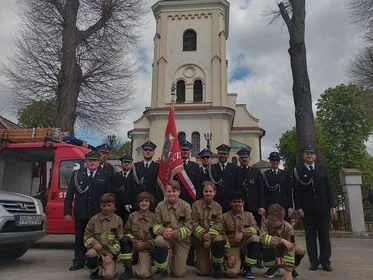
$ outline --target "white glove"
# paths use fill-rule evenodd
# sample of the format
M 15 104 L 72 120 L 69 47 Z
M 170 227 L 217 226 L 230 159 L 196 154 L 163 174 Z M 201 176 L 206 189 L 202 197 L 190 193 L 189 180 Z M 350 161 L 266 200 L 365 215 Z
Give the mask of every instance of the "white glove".
M 129 214 L 131 212 L 132 206 L 130 205 L 125 205 L 125 209 Z

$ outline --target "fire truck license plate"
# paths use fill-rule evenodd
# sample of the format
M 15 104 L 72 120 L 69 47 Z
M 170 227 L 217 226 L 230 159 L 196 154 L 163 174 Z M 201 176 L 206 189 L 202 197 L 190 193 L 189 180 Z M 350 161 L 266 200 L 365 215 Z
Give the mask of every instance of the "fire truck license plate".
M 42 217 L 40 216 L 17 216 L 16 219 L 16 224 L 19 225 L 40 225 L 42 222 Z

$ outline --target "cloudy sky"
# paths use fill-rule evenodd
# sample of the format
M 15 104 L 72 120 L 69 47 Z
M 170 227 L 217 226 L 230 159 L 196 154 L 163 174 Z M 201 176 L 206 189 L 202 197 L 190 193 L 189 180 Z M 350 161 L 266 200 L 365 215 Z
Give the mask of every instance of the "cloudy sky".
M 228 40 L 229 78 L 228 91 L 238 93 L 238 103 L 247 103 L 247 108 L 251 114 L 260 119 L 260 126 L 266 130 L 266 135 L 263 139 L 263 152 L 264 158 L 273 149 L 282 133 L 295 125 L 291 72 L 288 51 L 288 31 L 281 21 L 273 25 L 268 25 L 268 19 L 262 15 L 271 8 L 276 8 L 276 0 L 230 0 L 230 31 Z M 306 42 L 308 66 L 314 105 L 323 91 L 329 87 L 333 87 L 341 83 L 348 83 L 348 68 L 352 58 L 362 46 L 362 40 L 357 28 L 353 25 L 346 6 L 347 0 L 308 0 L 306 8 L 307 13 L 306 22 Z M 157 0 L 145 0 L 148 4 L 147 22 L 142 31 L 142 37 L 136 50 L 136 55 L 138 59 L 138 71 L 136 85 L 136 94 L 132 102 L 132 111 L 124 118 L 119 130 L 124 138 L 127 131 L 133 128 L 133 121 L 140 117 L 145 107 L 150 105 L 151 87 L 151 67 L 153 51 L 153 39 L 155 32 L 155 22 L 150 8 Z M 14 0 L 1 0 L 2 6 L 0 13 L 0 61 L 4 62 L 12 50 L 12 35 L 17 29 L 18 19 L 15 13 L 15 7 Z M 8 109 L 6 97 L 0 89 L 0 114 L 16 121 L 15 113 Z M 94 136 L 90 135 L 87 140 L 94 141 Z M 117 133 L 117 128 L 110 133 Z

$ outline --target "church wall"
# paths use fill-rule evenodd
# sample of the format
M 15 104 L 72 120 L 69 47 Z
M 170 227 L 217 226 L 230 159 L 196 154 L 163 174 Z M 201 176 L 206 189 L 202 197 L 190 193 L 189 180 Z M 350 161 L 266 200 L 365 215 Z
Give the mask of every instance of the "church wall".
M 206 141 L 204 138 L 204 133 L 212 133 L 211 149 L 214 150 L 218 146 L 223 143 L 229 144 L 229 138 L 230 124 L 229 120 L 216 116 L 218 115 L 209 116 L 198 114 L 176 116 L 176 125 L 178 132 L 184 132 L 188 141 L 192 142 L 192 133 L 197 131 L 200 135 L 200 150 L 206 146 Z M 158 116 L 157 119 L 151 122 L 149 133 L 151 135 L 150 140 L 154 142 L 157 146 L 154 159 L 158 159 L 161 155 L 164 139 L 164 135 L 167 122 L 167 115 L 163 116 Z
M 196 79 L 201 79 L 204 85 L 204 95 L 207 102 L 211 101 L 211 64 L 212 51 L 211 28 L 212 14 L 208 13 L 201 15 L 201 12 L 191 11 L 185 16 L 181 13 L 172 16 L 169 14 L 164 15 L 167 19 L 167 32 L 170 39 L 167 45 L 167 56 L 168 66 L 164 77 L 166 85 L 170 85 L 174 82 L 181 78 L 186 82 L 186 103 L 193 101 L 193 84 Z M 197 34 L 197 51 L 183 51 L 183 34 L 188 29 L 193 29 Z M 166 93 L 164 100 L 165 103 L 170 101 L 170 96 Z
M 234 127 L 257 127 L 259 122 L 258 121 L 258 120 L 249 115 L 247 111 L 244 106 L 238 105 L 237 107 L 236 105 L 235 111 L 236 111 L 234 123 Z
M 245 144 L 251 147 L 252 148 L 250 158 L 251 156 L 251 164 L 253 164 L 259 161 L 260 161 L 260 148 L 258 138 L 258 134 L 254 133 L 251 134 L 246 132 L 242 133 L 236 132 L 235 133 L 231 133 L 230 138 L 234 140 Z

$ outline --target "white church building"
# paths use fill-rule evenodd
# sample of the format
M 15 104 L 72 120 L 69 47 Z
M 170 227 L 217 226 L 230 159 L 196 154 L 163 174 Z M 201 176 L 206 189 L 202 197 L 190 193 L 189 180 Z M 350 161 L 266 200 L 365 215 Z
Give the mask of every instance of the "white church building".
M 171 87 L 174 82 L 176 86 L 176 93 L 175 116 L 179 139 L 185 139 L 192 143 L 192 156 L 196 156 L 200 150 L 206 147 L 205 133 L 211 133 L 211 152 L 216 152 L 215 148 L 223 143 L 231 146 L 231 160 L 235 161 L 236 153 L 240 148 L 250 146 L 252 150 L 251 155 L 252 164 L 261 160 L 261 139 L 266 132 L 259 126 L 259 120 L 249 113 L 245 104 L 236 104 L 237 93 L 227 93 L 227 74 L 228 62 L 226 56 L 226 44 L 229 34 L 229 2 L 225 0 L 162 0 L 154 4 L 152 8 L 156 22 L 156 33 L 154 37 L 154 50 L 151 97 L 150 107 L 146 107 L 141 117 L 134 122 L 134 128 L 127 133 L 132 140 L 132 155 L 135 161 L 142 160 L 140 145 L 149 140 L 157 145 L 154 159 L 160 158 L 168 116 L 168 110 L 171 103 Z

